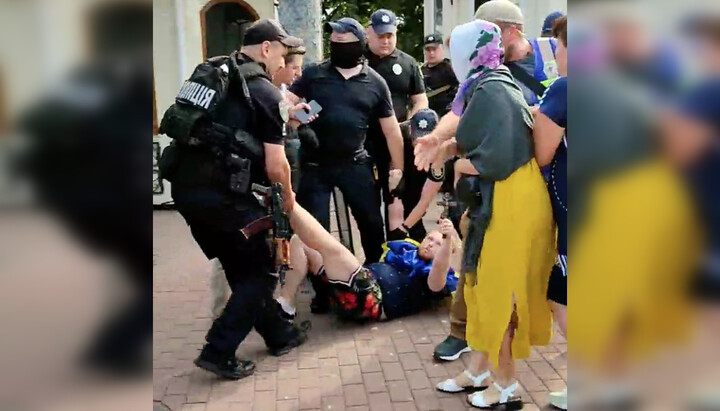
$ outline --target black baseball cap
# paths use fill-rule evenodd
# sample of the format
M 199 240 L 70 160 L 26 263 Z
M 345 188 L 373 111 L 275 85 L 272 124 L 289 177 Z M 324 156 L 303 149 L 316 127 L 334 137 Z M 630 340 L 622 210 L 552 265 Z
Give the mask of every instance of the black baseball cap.
M 362 25 L 356 20 L 352 18 L 348 17 L 344 17 L 334 22 L 327 22 L 324 27 L 327 32 L 334 31 L 340 33 L 345 33 L 349 32 L 353 34 L 362 42 L 366 42 L 366 37 L 364 29 Z
M 265 41 L 278 41 L 288 47 L 293 48 L 304 46 L 304 42 L 299 38 L 290 36 L 278 21 L 270 19 L 261 19 L 252 24 L 247 30 L 244 37 L 243 45 L 247 46 L 259 44 L 263 43 Z
M 378 34 L 385 34 L 393 32 L 397 30 L 398 21 L 396 15 L 392 11 L 385 9 L 379 9 L 373 13 L 370 18 L 372 29 Z
M 413 115 L 410 121 L 411 140 L 427 135 L 435 129 L 439 121 L 439 117 L 435 111 L 431 109 L 421 109 Z
M 541 35 L 546 36 L 552 36 L 553 26 L 556 20 L 564 16 L 564 14 L 560 11 L 555 11 L 547 15 L 543 23 Z
M 441 34 L 437 33 L 434 33 L 429 35 L 424 38 L 424 44 L 425 46 L 430 45 L 439 45 L 443 43 L 443 38 Z

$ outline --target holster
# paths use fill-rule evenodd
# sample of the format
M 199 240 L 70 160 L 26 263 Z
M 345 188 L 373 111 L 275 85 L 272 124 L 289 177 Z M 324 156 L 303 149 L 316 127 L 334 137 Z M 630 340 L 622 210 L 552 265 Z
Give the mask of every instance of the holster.
M 470 208 L 479 207 L 482 203 L 482 199 L 480 189 L 481 182 L 482 180 L 480 176 L 462 175 L 456 185 L 456 193 L 458 200 L 465 204 Z
M 164 148 L 158 162 L 159 175 L 161 179 L 165 179 L 173 183 L 175 179 L 180 160 L 177 145 L 174 141 Z

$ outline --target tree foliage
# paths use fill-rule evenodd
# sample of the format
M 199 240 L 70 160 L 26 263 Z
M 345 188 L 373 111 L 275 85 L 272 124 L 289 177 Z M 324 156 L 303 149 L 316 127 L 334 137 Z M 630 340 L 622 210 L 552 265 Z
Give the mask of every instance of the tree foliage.
M 370 24 L 370 15 L 377 9 L 383 8 L 393 11 L 402 23 L 398 30 L 398 39 L 397 48 L 411 55 L 420 62 L 424 61 L 422 43 L 424 31 L 423 26 L 423 18 L 424 8 L 422 0 L 332 0 L 322 0 L 323 22 L 334 21 L 344 17 L 353 17 L 366 27 Z M 325 34 L 325 55 L 329 57 L 329 38 Z

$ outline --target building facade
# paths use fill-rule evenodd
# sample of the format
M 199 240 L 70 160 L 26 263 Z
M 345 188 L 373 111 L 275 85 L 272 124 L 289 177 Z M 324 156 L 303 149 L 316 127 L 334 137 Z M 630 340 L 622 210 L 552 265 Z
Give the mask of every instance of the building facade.
M 446 40 L 455 26 L 471 21 L 477 8 L 489 0 L 424 0 L 424 31 L 426 35 L 436 32 L 441 33 Z M 525 20 L 524 31 L 527 37 L 531 38 L 539 36 L 545 17 L 552 11 L 562 11 L 567 13 L 567 0 L 511 0 L 522 9 Z

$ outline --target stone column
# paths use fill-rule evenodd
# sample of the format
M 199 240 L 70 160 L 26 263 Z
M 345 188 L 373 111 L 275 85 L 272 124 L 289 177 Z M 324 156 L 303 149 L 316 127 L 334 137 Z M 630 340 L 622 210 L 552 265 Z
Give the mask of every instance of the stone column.
M 281 23 L 288 31 L 292 35 L 303 39 L 307 50 L 304 60 L 304 64 L 318 62 L 323 59 L 322 32 L 322 19 L 321 0 L 279 0 L 278 11 L 278 16 Z

